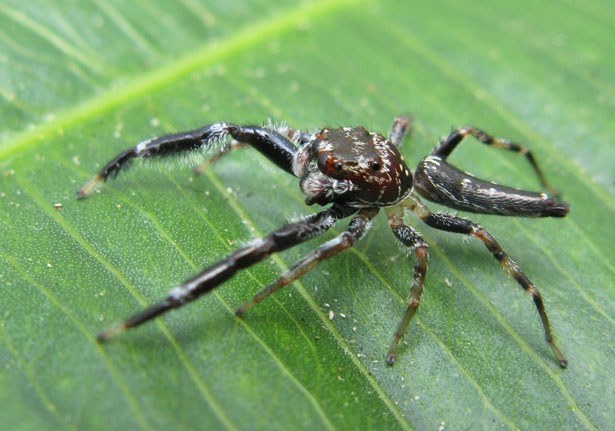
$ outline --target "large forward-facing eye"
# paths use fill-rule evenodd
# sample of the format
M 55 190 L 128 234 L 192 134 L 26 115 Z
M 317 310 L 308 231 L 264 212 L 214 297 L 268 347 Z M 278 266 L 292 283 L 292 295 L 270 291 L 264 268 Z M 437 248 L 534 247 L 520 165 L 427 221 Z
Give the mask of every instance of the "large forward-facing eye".
M 342 173 L 344 164 L 341 161 L 337 160 L 327 152 L 322 152 L 318 157 L 317 162 L 319 170 L 324 174 L 329 175 L 337 173 Z

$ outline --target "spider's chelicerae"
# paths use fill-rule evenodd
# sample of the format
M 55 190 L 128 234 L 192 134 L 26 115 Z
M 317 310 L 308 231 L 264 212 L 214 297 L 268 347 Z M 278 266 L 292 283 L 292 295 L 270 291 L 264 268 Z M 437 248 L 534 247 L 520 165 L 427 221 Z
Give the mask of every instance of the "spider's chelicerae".
M 98 341 L 104 341 L 121 332 L 139 325 L 172 309 L 180 307 L 211 291 L 233 276 L 237 271 L 252 266 L 274 253 L 282 251 L 323 234 L 342 219 L 351 217 L 349 224 L 341 234 L 326 242 L 304 257 L 278 279 L 236 310 L 238 317 L 273 293 L 302 276 L 323 261 L 349 248 L 365 235 L 377 213 L 383 208 L 392 233 L 405 248 L 414 254 L 414 277 L 411 285 L 405 314 L 394 335 L 386 357 L 387 364 L 395 363 L 398 344 L 419 306 L 429 259 L 428 246 L 418 231 L 404 221 L 405 212 L 411 211 L 423 222 L 435 229 L 467 235 L 479 239 L 507 273 L 531 296 L 538 311 L 548 343 L 561 367 L 565 368 L 568 363 L 556 344 L 540 293 L 536 287 L 485 229 L 469 220 L 452 215 L 431 212 L 421 201 L 421 197 L 457 210 L 486 214 L 531 217 L 565 217 L 569 211 L 568 204 L 546 194 L 514 189 L 479 179 L 450 165 L 446 159 L 466 137 L 472 136 L 484 144 L 525 155 L 545 190 L 549 188 L 531 152 L 523 146 L 491 136 L 474 127 L 463 127 L 452 131 L 411 173 L 398 149 L 411 124 L 409 117 L 397 117 L 387 137 L 368 131 L 364 127 L 324 128 L 312 135 L 285 127 L 242 126 L 221 122 L 195 130 L 146 140 L 118 155 L 104 166 L 97 175 L 78 191 L 78 197 L 82 198 L 92 193 L 96 186 L 127 168 L 134 159 L 167 156 L 221 146 L 213 160 L 234 146 L 248 144 L 260 151 L 281 169 L 297 177 L 307 205 L 317 204 L 328 208 L 291 223 L 242 248 L 171 290 L 164 300 L 131 317 L 123 323 L 99 334 Z

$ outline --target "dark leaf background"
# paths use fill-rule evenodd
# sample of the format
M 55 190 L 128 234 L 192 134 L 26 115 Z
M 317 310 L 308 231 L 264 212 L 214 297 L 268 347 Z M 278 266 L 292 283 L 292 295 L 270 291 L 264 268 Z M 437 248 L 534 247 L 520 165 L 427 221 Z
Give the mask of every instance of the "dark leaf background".
M 608 429 L 613 427 L 614 228 L 614 6 L 609 1 L 372 2 L 333 0 L 299 3 L 288 1 L 27 1 L 4 0 L 0 5 L 0 422 L 2 430 L 167 429 L 416 429 Z M 271 119 L 309 130 L 325 125 L 364 125 L 386 134 L 394 115 L 412 114 L 416 125 L 402 152 L 415 165 L 451 127 L 470 124 L 530 146 L 546 174 L 573 207 L 567 219 L 523 219 L 471 216 L 492 232 L 540 288 L 570 368 L 559 370 L 545 342 L 531 299 L 506 277 L 481 244 L 432 230 L 408 216 L 431 245 L 430 269 L 423 301 L 393 368 L 384 366 L 385 349 L 404 310 L 413 260 L 400 251 L 382 216 L 357 248 L 322 264 L 317 270 L 255 308 L 244 321 L 234 318 L 233 310 L 319 242 L 313 240 L 237 276 L 210 296 L 101 347 L 94 334 L 165 295 L 169 288 L 248 241 L 316 208 L 306 208 L 296 180 L 279 171 L 252 149 L 234 151 L 199 177 L 177 160 L 136 167 L 85 201 L 75 201 L 74 191 L 116 153 L 148 137 L 220 121 L 257 124 Z M 537 180 L 523 158 L 468 141 L 451 157 L 455 164 L 494 181 L 536 190 Z M 343 222 L 323 239 L 329 239 L 344 228 Z

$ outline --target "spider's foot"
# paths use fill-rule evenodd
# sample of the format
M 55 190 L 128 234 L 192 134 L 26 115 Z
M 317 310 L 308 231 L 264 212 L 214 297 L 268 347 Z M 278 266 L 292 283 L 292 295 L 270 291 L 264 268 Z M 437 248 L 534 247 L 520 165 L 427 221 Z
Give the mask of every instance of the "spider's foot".
M 397 348 L 399 341 L 402 338 L 396 334 L 389 348 L 386 358 L 386 362 L 388 366 L 392 366 L 395 362 L 397 357 Z
M 201 163 L 193 169 L 194 174 L 199 176 L 203 174 L 204 172 L 209 166 L 211 164 L 210 161 L 206 161 Z
M 103 175 L 98 174 L 91 179 L 87 182 L 77 191 L 76 195 L 77 199 L 82 199 L 93 193 L 96 188 L 100 183 L 104 181 Z
M 393 351 L 389 351 L 386 358 L 386 362 L 388 366 L 391 366 L 395 364 L 397 354 Z
M 166 300 L 150 306 L 141 312 L 134 315 L 124 322 L 113 327 L 101 333 L 97 337 L 98 342 L 104 342 L 113 337 L 131 328 L 137 327 L 146 322 L 153 319 L 166 312 L 182 305 L 187 301 L 178 300 L 178 298 L 170 295 Z
M 235 310 L 235 316 L 242 318 L 247 312 L 247 311 L 255 304 L 251 301 L 245 303 L 241 306 Z
M 127 330 L 129 328 L 128 327 L 125 322 L 100 333 L 96 338 L 98 342 L 102 343 L 107 341 L 111 338 Z
M 552 340 L 549 344 L 555 356 L 557 361 L 559 364 L 561 368 L 565 369 L 568 365 L 568 361 L 563 355 L 557 346 Z

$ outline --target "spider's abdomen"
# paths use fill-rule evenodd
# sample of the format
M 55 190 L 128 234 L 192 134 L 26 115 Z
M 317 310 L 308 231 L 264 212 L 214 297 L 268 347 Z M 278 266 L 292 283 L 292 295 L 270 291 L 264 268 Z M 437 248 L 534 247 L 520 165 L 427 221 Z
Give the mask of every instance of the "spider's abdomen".
M 420 162 L 415 171 L 415 189 L 420 195 L 433 202 L 439 203 L 451 208 L 476 213 L 516 216 L 535 217 L 565 217 L 569 211 L 569 207 L 567 203 L 555 199 L 544 193 L 538 193 L 515 189 L 479 179 L 454 167 L 437 156 L 428 156 Z
M 397 148 L 389 141 L 381 135 L 367 131 L 363 126 L 353 128 L 325 128 L 313 135 L 312 139 L 298 152 L 294 167 L 295 174 L 301 177 L 301 189 L 307 195 L 306 203 L 323 205 L 334 202 L 341 202 L 354 207 L 383 207 L 392 205 L 403 199 L 412 189 L 412 176 Z

